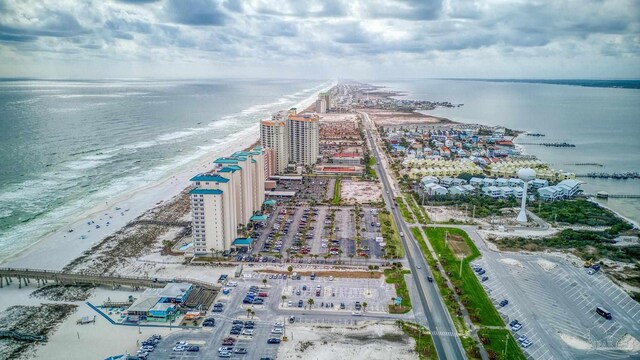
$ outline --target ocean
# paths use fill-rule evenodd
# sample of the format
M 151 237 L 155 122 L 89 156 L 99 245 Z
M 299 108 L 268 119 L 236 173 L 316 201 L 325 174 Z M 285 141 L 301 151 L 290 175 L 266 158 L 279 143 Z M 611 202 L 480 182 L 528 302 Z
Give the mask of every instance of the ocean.
M 216 148 L 234 141 L 252 131 L 252 137 L 259 134 L 258 121 L 276 111 L 308 102 L 322 89 L 330 86 L 329 82 L 297 80 L 185 80 L 165 81 L 123 80 L 77 81 L 24 79 L 18 80 L 0 79 L 0 260 L 25 249 L 47 234 L 63 228 L 76 220 L 86 211 L 113 198 L 156 183 Z
M 438 108 L 427 113 L 460 122 L 503 126 L 513 129 L 546 134 L 543 138 L 521 136 L 515 143 L 564 142 L 575 144 L 576 148 L 563 148 L 523 145 L 526 153 L 534 155 L 547 162 L 554 168 L 581 174 L 592 172 L 640 172 L 640 93 L 640 89 L 632 88 L 638 81 L 590 80 L 519 80 L 515 82 L 507 80 L 465 80 L 420 79 L 372 83 L 407 93 L 406 98 L 445 101 L 465 105 L 454 108 Z M 594 194 L 599 191 L 605 191 L 611 194 L 640 194 L 640 179 L 614 180 L 579 178 L 585 182 L 583 188 L 585 193 Z M 636 222 L 640 222 L 640 199 L 607 199 L 600 202 Z M 582 163 L 598 163 L 604 167 L 574 165 Z

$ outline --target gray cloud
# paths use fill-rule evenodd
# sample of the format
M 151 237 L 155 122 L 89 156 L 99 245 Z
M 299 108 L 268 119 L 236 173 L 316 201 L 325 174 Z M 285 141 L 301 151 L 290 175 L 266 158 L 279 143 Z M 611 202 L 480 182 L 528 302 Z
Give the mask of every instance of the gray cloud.
M 189 73 L 193 67 L 212 68 L 247 66 L 282 68 L 285 75 L 297 68 L 302 73 L 312 73 L 315 66 L 349 70 L 374 69 L 383 66 L 412 74 L 418 69 L 436 69 L 435 64 L 453 73 L 467 64 L 474 64 L 468 68 L 501 71 L 505 64 L 536 62 L 536 68 L 552 70 L 557 63 L 580 58 L 591 59 L 584 64 L 601 63 L 599 69 L 614 69 L 640 75 L 637 65 L 640 54 L 640 2 L 633 0 L 567 0 L 560 2 L 491 2 L 479 0 L 330 0 L 326 1 L 308 0 L 123 0 L 113 1 L 89 0 L 72 4 L 56 0 L 32 0 L 14 1 L 0 0 L 0 53 L 34 64 L 57 59 L 65 66 L 72 67 L 74 63 L 105 59 L 114 63 L 139 61 L 152 68 L 168 60 L 173 71 Z M 0 64 L 0 76 L 27 66 L 17 60 Z M 178 66 L 179 61 L 190 65 Z
M 186 25 L 203 26 L 219 26 L 224 25 L 227 19 L 227 15 L 220 9 L 219 2 L 212 0 L 168 0 L 166 8 L 166 14 L 168 18 L 174 22 Z

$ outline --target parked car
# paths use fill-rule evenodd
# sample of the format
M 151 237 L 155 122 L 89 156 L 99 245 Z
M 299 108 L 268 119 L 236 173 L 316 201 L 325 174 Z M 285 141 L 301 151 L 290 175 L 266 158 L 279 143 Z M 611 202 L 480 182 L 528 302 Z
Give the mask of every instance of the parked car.
M 519 321 L 515 319 L 513 320 L 509 323 L 510 328 L 511 327 L 512 327 L 517 324 L 519 323 Z
M 242 331 L 242 335 L 252 336 L 253 335 L 253 331 L 255 330 L 252 329 L 246 329 Z
M 517 341 L 521 343 L 522 342 L 523 342 L 528 339 L 526 335 L 520 335 L 517 340 Z
M 299 300 L 298 302 L 298 306 L 299 308 L 303 307 L 303 300 Z
M 487 272 L 483 269 L 480 269 L 478 272 L 479 275 L 483 275 Z
M 268 344 L 279 344 L 281 341 L 281 339 L 277 338 L 269 338 L 267 341 Z
M 199 346 L 190 346 L 187 348 L 187 352 L 199 352 L 200 349 Z
M 290 316 L 289 319 L 289 323 L 294 323 L 296 319 L 295 316 Z
M 236 348 L 235 350 L 234 348 L 234 353 L 239 354 L 247 354 L 247 350 L 244 348 Z
M 522 328 L 522 324 L 516 323 L 518 324 L 513 325 L 511 328 L 514 332 L 516 332 Z
M 508 300 L 507 299 L 503 299 L 505 300 L 500 301 L 499 305 L 502 307 L 506 306 L 508 304 Z
M 532 342 L 530 340 L 526 340 L 524 341 L 523 341 L 521 345 L 523 346 L 521 347 L 527 348 L 532 345 Z
M 229 351 L 225 351 L 223 352 L 219 352 L 219 357 L 231 357 L 231 354 L 233 354 Z
M 483 276 L 481 279 L 482 282 L 484 282 L 488 280 L 490 278 L 486 276 Z

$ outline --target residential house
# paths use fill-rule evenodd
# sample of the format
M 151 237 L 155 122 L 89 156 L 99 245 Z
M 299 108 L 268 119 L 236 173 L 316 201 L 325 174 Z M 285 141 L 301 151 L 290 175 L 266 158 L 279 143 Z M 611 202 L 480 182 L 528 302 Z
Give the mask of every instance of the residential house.
M 450 195 L 463 195 L 467 193 L 468 191 L 468 190 L 461 186 L 453 186 L 448 189 Z
M 482 187 L 487 187 L 494 186 L 495 184 L 495 180 L 492 178 L 486 178 L 482 179 Z
M 539 188 L 537 191 L 540 199 L 546 201 L 554 201 L 563 197 L 563 189 L 555 186 L 547 186 L 545 187 Z
M 500 187 L 501 195 L 502 198 L 506 198 L 514 195 L 514 193 L 513 188 L 506 186 L 502 186 Z
M 499 198 L 502 196 L 502 192 L 500 188 L 493 186 L 487 186 L 482 189 L 484 194 L 493 198 Z
M 470 185 L 475 187 L 476 188 L 481 187 L 483 182 L 483 178 L 476 177 L 472 177 L 469 181 L 469 183 Z
M 441 179 L 440 183 L 443 185 L 448 187 L 452 185 L 454 180 L 453 178 L 449 177 L 445 177 Z
M 518 178 L 510 178 L 508 181 L 508 186 L 513 187 L 521 187 L 521 189 L 524 185 L 524 181 Z
M 497 178 L 495 181 L 494 185 L 498 187 L 503 187 L 508 186 L 508 180 L 504 178 Z
M 556 187 L 562 188 L 563 192 L 563 196 L 566 198 L 571 198 L 578 194 L 581 190 L 580 187 L 581 183 L 579 181 L 572 179 L 567 179 L 569 180 L 564 180 L 557 184 Z
M 529 182 L 529 186 L 535 189 L 539 189 L 544 187 L 548 187 L 549 185 L 548 181 L 544 179 L 535 179 Z
M 429 195 L 433 195 L 431 196 L 438 195 L 446 195 L 448 192 L 446 188 L 440 185 L 433 183 L 425 185 L 425 192 Z
M 452 184 L 456 186 L 464 185 L 467 184 L 467 181 L 463 179 L 459 178 L 454 178 Z

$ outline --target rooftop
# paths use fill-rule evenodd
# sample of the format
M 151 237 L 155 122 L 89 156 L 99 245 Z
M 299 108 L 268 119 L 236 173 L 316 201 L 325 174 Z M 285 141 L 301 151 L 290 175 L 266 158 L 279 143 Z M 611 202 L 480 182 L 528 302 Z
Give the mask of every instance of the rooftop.
M 225 183 L 229 181 L 229 179 L 227 179 L 219 175 L 215 174 L 199 174 L 192 178 L 191 177 L 191 181 L 209 181 Z

